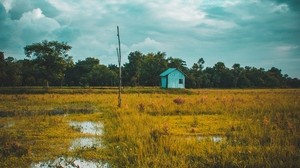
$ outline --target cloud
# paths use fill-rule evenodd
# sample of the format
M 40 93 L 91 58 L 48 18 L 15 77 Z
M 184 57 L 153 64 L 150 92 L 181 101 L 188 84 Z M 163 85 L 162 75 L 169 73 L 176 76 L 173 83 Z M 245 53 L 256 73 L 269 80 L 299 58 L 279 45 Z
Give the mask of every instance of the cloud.
M 41 41 L 47 39 L 51 39 L 53 31 L 60 28 L 60 25 L 55 19 L 45 16 L 43 12 L 40 8 L 36 8 L 29 11 L 23 13 L 19 19 L 13 19 L 10 13 L 10 10 L 5 9 L 3 13 L 3 7 L 1 3 L 1 18 L 0 29 L 2 29 L 7 33 L 0 33 L 0 44 L 3 50 L 11 56 L 13 56 L 16 58 L 20 58 L 23 54 L 23 47 L 28 44 Z M 12 5 L 12 11 L 14 6 Z
M 58 14 L 58 10 L 56 10 L 56 8 L 49 4 L 47 0 L 40 0 L 36 1 L 28 0 L 2 0 L 5 5 L 7 12 L 10 16 L 12 20 L 19 20 L 25 12 L 31 11 L 34 9 L 40 8 L 47 17 L 54 17 Z
M 60 28 L 60 24 L 54 19 L 45 16 L 42 12 L 40 8 L 37 8 L 23 14 L 21 18 L 16 22 L 17 28 L 17 35 L 23 39 L 25 43 L 31 43 L 36 41 L 37 40 L 41 40 L 49 38 L 49 34 L 53 33 L 51 32 L 53 31 Z
M 131 51 L 140 51 L 145 53 L 152 52 L 161 51 L 166 49 L 165 44 L 162 43 L 150 38 L 151 37 L 148 37 L 144 39 L 144 41 L 137 43 L 133 44 L 129 47 Z
M 296 12 L 300 12 L 300 1 L 298 0 L 270 0 L 270 1 L 280 4 L 287 4 L 289 8 Z
M 1 22 L 0 23 L 3 23 L 7 16 L 6 9 L 4 6 L 5 5 L 0 4 L 0 20 Z
M 187 28 L 194 27 L 200 25 L 208 26 L 213 28 L 220 29 L 225 29 L 232 28 L 236 26 L 233 22 L 226 20 L 221 20 L 214 18 L 209 18 L 207 17 L 208 13 L 207 13 L 200 7 L 204 6 L 202 1 L 192 1 L 174 0 L 176 1 L 171 1 L 167 3 L 165 2 L 150 2 L 146 4 L 146 5 L 154 15 L 157 19 L 161 20 L 163 24 L 164 23 L 169 24 L 170 27 L 174 27 L 174 24 L 176 24 L 176 27 Z
M 12 0 L 2 0 L 3 5 L 5 8 L 6 12 L 8 12 L 12 7 Z
M 46 39 L 51 40 L 65 41 L 72 46 L 71 54 L 75 61 L 91 56 L 99 58 L 103 64 L 116 63 L 116 46 L 117 42 L 116 31 L 116 26 L 120 25 L 123 58 L 126 59 L 128 53 L 138 49 L 144 53 L 162 51 L 173 57 L 182 58 L 190 66 L 202 56 L 205 60 L 207 66 L 211 66 L 218 61 L 223 61 L 226 65 L 234 63 L 251 63 L 251 66 L 265 66 L 267 61 L 271 66 L 275 61 L 275 57 L 279 58 L 280 54 L 284 55 L 283 59 L 288 62 L 298 56 L 299 49 L 294 46 L 300 46 L 299 38 L 300 34 L 300 18 L 297 5 L 300 1 L 292 0 L 251 0 L 247 1 L 241 0 L 154 0 L 150 1 L 142 0 L 91 0 L 87 1 L 65 0 L 0 0 L 0 43 L 1 49 L 19 59 L 24 58 L 23 47 L 33 42 L 39 42 Z M 281 69 L 288 65 L 282 65 Z
M 275 48 L 277 51 L 282 52 L 287 52 L 295 50 L 300 48 L 300 46 L 292 45 L 282 45 L 284 46 L 279 46 Z
M 274 4 L 273 7 L 272 12 L 284 13 L 289 11 L 289 6 L 286 4 Z

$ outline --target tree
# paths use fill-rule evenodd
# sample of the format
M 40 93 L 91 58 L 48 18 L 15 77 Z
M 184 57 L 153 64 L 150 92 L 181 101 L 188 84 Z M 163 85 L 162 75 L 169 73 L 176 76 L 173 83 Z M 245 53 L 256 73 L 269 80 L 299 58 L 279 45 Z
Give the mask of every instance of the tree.
M 218 62 L 214 65 L 213 70 L 214 68 L 213 79 L 214 83 L 216 87 L 222 87 L 227 88 L 234 87 L 234 77 L 230 71 L 225 65 L 223 62 Z
M 99 65 L 100 64 L 100 60 L 96 58 L 89 57 L 82 61 L 79 60 L 74 67 L 69 70 L 68 71 L 66 75 L 68 85 L 75 85 L 88 86 L 90 85 L 89 80 L 89 74 L 94 68 L 94 67 Z
M 144 57 L 142 53 L 138 51 L 134 51 L 136 52 L 131 52 L 128 57 L 129 63 L 124 64 L 124 68 L 123 75 L 124 83 L 128 85 L 135 86 L 141 85 L 140 84 L 141 75 L 142 65 L 143 59 Z
M 46 40 L 39 43 L 34 43 L 25 47 L 24 46 L 24 51 L 25 55 L 29 58 L 32 58 L 33 62 L 37 65 L 41 78 L 46 81 L 46 86 L 49 87 L 49 82 L 54 82 L 52 83 L 59 81 L 62 83 L 63 79 L 64 80 L 66 69 L 73 64 L 73 61 L 71 56 L 69 56 L 67 52 L 73 47 L 69 46 L 66 42 L 51 41 L 49 42 Z
M 170 57 L 167 59 L 168 65 L 168 67 L 171 68 L 176 68 L 182 71 L 184 70 L 186 66 L 186 62 L 183 60 L 179 58 L 174 58 Z
M 5 70 L 6 70 L 4 57 L 4 53 L 2 52 L 0 52 L 0 86 L 4 86 L 4 84 L 6 76 Z
M 4 59 L 4 69 L 3 74 L 6 74 L 2 77 L 4 77 L 2 81 L 2 86 L 20 86 L 21 84 L 22 76 L 21 78 L 20 64 L 12 57 L 6 57 L 8 58 Z
M 90 86 L 115 86 L 117 85 L 118 77 L 118 73 L 116 73 L 104 65 L 99 65 L 101 64 L 94 66 L 92 70 L 88 73 L 88 82 Z
M 203 67 L 203 65 L 205 62 L 203 58 L 200 58 L 196 64 L 195 62 L 190 70 L 190 75 L 189 80 L 190 78 L 190 83 L 191 87 L 196 88 L 204 87 L 203 86 L 204 82 L 204 78 L 205 76 L 203 72 L 204 65 Z
M 144 56 L 142 67 L 141 76 L 141 83 L 145 86 L 159 86 L 160 80 L 160 73 L 161 73 L 167 69 L 167 62 L 165 58 L 166 54 L 163 52 L 157 52 L 156 54 L 152 53 L 148 53 L 148 54 Z
M 39 85 L 38 81 L 39 77 L 38 75 L 39 75 L 38 69 L 39 69 L 37 65 L 36 66 L 32 60 L 24 59 L 25 60 L 21 60 L 17 61 L 19 62 L 21 66 L 22 80 L 22 85 L 25 86 L 34 86 Z

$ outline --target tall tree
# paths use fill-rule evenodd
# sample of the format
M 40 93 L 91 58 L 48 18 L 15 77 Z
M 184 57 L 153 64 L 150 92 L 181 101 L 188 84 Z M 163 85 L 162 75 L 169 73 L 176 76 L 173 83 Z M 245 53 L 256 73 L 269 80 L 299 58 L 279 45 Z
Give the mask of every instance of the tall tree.
M 204 64 L 205 62 L 203 58 L 200 58 L 197 62 L 196 64 L 195 62 L 190 70 L 190 83 L 191 87 L 196 88 L 198 88 L 203 87 L 204 83 L 204 78 L 205 76 L 203 72 Z
M 4 64 L 5 70 L 4 72 L 5 76 L 5 77 L 2 85 L 7 86 L 20 86 L 21 84 L 21 80 L 22 80 L 20 68 L 21 68 L 19 63 L 12 57 L 8 57 L 4 60 L 5 62 L 5 66 Z
M 124 66 L 124 74 L 123 79 L 125 84 L 133 86 L 137 86 L 140 85 L 141 74 L 143 58 L 144 58 L 142 53 L 138 51 L 134 51 L 136 52 L 131 52 L 128 57 L 129 63 L 125 63 Z
M 2 52 L 0 52 L 0 86 L 4 86 L 4 84 L 6 76 L 5 70 L 6 70 L 4 57 L 4 53 Z
M 89 74 L 94 68 L 96 66 L 100 65 L 100 60 L 96 58 L 89 57 L 82 61 L 79 60 L 72 69 L 69 70 L 66 75 L 68 85 L 75 85 L 88 86 L 90 85 L 89 80 Z
M 53 41 L 49 41 L 49 42 L 46 40 L 39 43 L 34 43 L 25 47 L 24 48 L 25 55 L 29 58 L 31 58 L 38 67 L 42 78 L 45 80 L 47 88 L 48 86 L 49 88 L 49 82 L 52 82 L 63 81 L 63 80 L 65 76 L 66 69 L 73 64 L 73 61 L 71 56 L 67 53 L 72 47 L 67 44 L 68 43 L 63 42 Z
M 159 86 L 160 80 L 160 73 L 162 73 L 167 67 L 167 62 L 165 58 L 166 54 L 163 52 L 157 52 L 156 54 L 152 53 L 148 53 L 148 54 L 144 56 L 142 67 L 141 78 L 142 84 L 145 86 Z

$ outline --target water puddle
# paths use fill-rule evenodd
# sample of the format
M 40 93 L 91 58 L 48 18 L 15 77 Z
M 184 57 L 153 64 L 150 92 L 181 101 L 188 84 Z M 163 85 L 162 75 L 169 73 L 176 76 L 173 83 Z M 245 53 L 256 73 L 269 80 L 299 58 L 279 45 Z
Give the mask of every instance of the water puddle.
M 75 158 L 69 157 L 68 158 L 62 157 L 57 158 L 57 159 L 49 161 L 41 162 L 34 164 L 31 165 L 31 168 L 50 168 L 54 167 L 65 168 L 108 168 L 110 167 L 108 163 L 104 163 L 100 161 L 97 162 L 89 161 L 82 159 Z
M 15 126 L 15 122 L 14 121 L 10 121 L 4 125 L 4 128 L 10 128 Z
M 102 146 L 101 141 L 99 137 L 97 139 L 96 137 L 92 138 L 88 138 L 84 137 L 86 138 L 78 138 L 73 141 L 71 147 L 68 149 L 72 150 L 80 148 L 95 148 L 100 147 Z
M 69 150 L 81 149 L 88 149 L 93 148 L 102 147 L 101 138 L 102 137 L 98 135 L 102 135 L 103 131 L 103 124 L 99 122 L 92 122 L 88 121 L 82 122 L 70 121 L 69 124 L 72 128 L 81 132 L 82 133 L 86 134 L 97 135 L 98 136 L 88 137 L 82 137 L 74 139 L 74 140 L 69 148 Z M 32 168 L 50 168 L 54 167 L 65 168 L 108 168 L 110 167 L 108 163 L 103 162 L 99 161 L 98 162 L 88 161 L 80 158 L 66 157 L 59 157 L 54 160 L 50 160 L 42 162 L 30 164 Z
M 82 122 L 71 121 L 70 123 L 69 121 L 69 125 L 74 128 L 74 129 L 79 131 L 83 133 L 91 134 L 96 135 L 102 135 L 103 131 L 103 124 L 99 123 L 92 122 L 88 121 Z
M 202 141 L 210 140 L 211 141 L 217 143 L 222 141 L 223 139 L 224 141 L 224 138 L 220 136 L 197 136 L 197 140 Z

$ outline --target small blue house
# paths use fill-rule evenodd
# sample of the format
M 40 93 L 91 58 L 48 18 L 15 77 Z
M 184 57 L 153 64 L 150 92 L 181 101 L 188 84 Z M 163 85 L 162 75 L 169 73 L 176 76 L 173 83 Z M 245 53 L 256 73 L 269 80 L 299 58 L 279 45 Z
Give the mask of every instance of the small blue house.
M 184 73 L 183 73 L 179 70 L 175 68 L 170 68 L 160 74 L 161 80 L 161 88 L 185 88 L 185 77 Z

